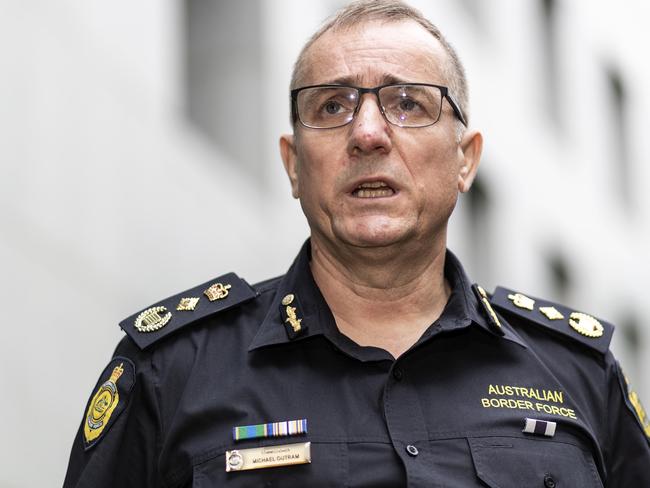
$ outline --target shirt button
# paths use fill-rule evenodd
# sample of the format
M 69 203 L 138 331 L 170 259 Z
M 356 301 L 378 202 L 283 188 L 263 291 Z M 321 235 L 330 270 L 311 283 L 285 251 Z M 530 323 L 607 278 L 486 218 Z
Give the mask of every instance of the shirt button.
M 418 455 L 419 454 L 419 450 L 414 446 L 413 445 L 409 445 L 405 447 L 408 454 L 414 457 Z
M 549 475 L 546 475 L 544 478 L 544 486 L 547 488 L 556 488 L 557 484 L 553 477 Z
M 393 369 L 393 376 L 397 381 L 401 381 L 403 377 L 403 372 L 400 368 L 397 368 Z

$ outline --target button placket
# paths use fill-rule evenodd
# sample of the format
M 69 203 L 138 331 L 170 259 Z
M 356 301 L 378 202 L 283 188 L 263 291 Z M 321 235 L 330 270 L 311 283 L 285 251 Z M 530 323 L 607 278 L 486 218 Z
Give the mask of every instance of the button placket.
M 386 379 L 383 401 L 386 424 L 394 449 L 401 459 L 405 469 L 409 487 L 418 488 L 427 486 L 431 478 L 430 465 L 426 448 L 428 433 L 417 385 L 412 383 L 411 378 L 405 365 L 408 358 L 402 357 L 392 368 Z M 419 448 L 415 446 L 420 442 L 424 443 Z

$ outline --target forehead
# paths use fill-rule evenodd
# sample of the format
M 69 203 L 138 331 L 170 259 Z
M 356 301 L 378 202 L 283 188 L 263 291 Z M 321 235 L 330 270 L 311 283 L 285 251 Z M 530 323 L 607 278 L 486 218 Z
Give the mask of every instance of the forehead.
M 306 54 L 304 74 L 299 81 L 301 86 L 329 83 L 348 83 L 363 86 L 373 86 L 392 81 L 428 82 L 438 84 L 446 84 L 445 72 L 448 65 L 448 55 L 438 40 L 422 26 L 413 20 L 387 22 L 379 21 L 365 22 L 353 27 L 328 31 L 312 44 Z

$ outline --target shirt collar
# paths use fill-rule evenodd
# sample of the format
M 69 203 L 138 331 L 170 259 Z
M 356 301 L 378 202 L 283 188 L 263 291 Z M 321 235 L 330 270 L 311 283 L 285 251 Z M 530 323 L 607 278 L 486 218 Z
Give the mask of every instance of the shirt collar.
M 499 315 L 498 320 L 500 326 L 495 325 L 489 316 L 489 312 L 481 302 L 480 298 L 474 290 L 468 277 L 460 261 L 451 251 L 447 249 L 445 260 L 445 277 L 450 285 L 452 292 L 438 322 L 443 330 L 447 330 L 465 327 L 474 324 L 491 334 L 516 343 L 523 347 L 527 347 L 524 341 L 507 322 L 503 316 Z
M 257 333 L 249 347 L 249 351 L 265 346 L 293 342 L 324 333 L 327 321 L 322 320 L 322 316 L 320 304 L 325 302 L 313 278 L 310 267 L 311 249 L 309 238 L 304 244 L 296 258 L 286 274 L 281 278 L 268 311 Z M 288 337 L 281 311 L 283 298 L 291 294 L 296 296 L 300 306 L 295 305 L 297 309 L 296 314 L 305 328 L 304 332 L 292 339 Z
M 299 341 L 316 336 L 323 335 L 331 337 L 343 335 L 337 330 L 330 310 L 315 282 L 310 268 L 311 250 L 309 238 L 304 244 L 289 270 L 280 280 L 268 311 L 249 347 L 249 351 L 267 346 Z M 434 325 L 444 330 L 465 328 L 473 324 L 482 328 L 491 334 L 526 347 L 523 341 L 501 315 L 499 318 L 501 325 L 500 331 L 491 323 L 481 302 L 472 289 L 471 283 L 458 259 L 451 251 L 447 250 L 445 261 L 445 276 L 451 287 L 451 295 L 440 317 Z M 289 295 L 295 295 L 296 301 L 292 304 L 296 309 L 296 315 L 306 329 L 291 339 L 288 334 L 282 311 L 283 307 L 282 300 Z M 433 325 L 423 335 L 419 342 L 424 341 L 433 334 Z M 353 342 L 345 337 L 341 337 L 344 342 Z

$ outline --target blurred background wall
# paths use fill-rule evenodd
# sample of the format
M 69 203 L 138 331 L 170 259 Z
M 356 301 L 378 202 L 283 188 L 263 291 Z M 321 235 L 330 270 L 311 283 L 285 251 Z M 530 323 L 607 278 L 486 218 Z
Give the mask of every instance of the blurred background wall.
M 0 306 L 3 314 L 0 347 L 0 487 L 61 486 L 70 448 L 92 388 L 122 334 L 117 325 L 122 318 L 158 300 L 233 269 L 251 283 L 284 272 L 308 232 L 297 203 L 291 199 L 277 149 L 278 134 L 288 131 L 288 86 L 291 66 L 301 46 L 320 21 L 345 2 L 285 0 L 212 1 L 208 0 L 72 1 L 0 0 Z M 483 130 L 486 143 L 480 178 L 472 192 L 462 198 L 452 224 L 450 246 L 462 257 L 471 275 L 488 289 L 500 284 L 569 304 L 618 324 L 613 347 L 648 405 L 650 390 L 648 347 L 650 342 L 650 301 L 645 296 L 650 238 L 650 139 L 646 134 L 650 115 L 650 68 L 645 51 L 650 41 L 647 3 L 628 0 L 413 0 L 414 4 L 442 28 L 465 60 L 471 87 L 473 125 Z

